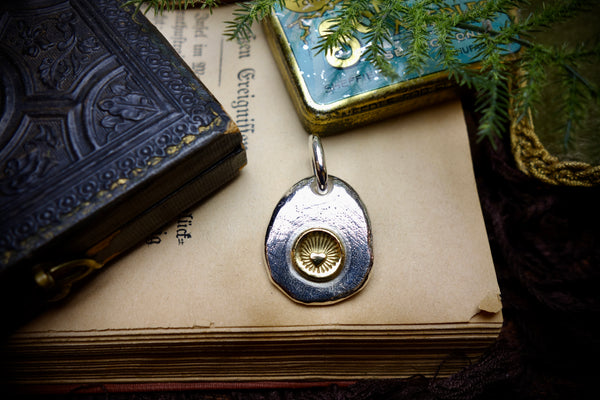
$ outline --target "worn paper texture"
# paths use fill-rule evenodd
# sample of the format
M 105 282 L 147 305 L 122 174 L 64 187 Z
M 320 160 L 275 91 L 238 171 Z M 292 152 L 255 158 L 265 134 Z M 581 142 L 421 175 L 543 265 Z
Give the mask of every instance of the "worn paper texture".
M 278 200 L 293 184 L 311 174 L 308 134 L 303 130 L 260 29 L 255 27 L 256 38 L 248 42 L 227 41 L 223 36 L 224 21 L 231 19 L 232 6 L 213 11 L 195 10 L 148 15 L 236 121 L 245 137 L 249 162 L 235 181 L 199 206 L 182 214 L 179 220 L 165 227 L 129 254 L 109 266 L 77 292 L 64 305 L 37 318 L 21 331 L 95 331 L 166 328 L 254 329 L 270 331 L 292 327 L 366 327 L 433 326 L 439 324 L 466 324 L 477 313 L 481 302 L 499 292 L 475 186 L 465 124 L 458 100 L 323 139 L 328 172 L 348 182 L 359 193 L 370 215 L 373 230 L 374 262 L 369 282 L 361 292 L 346 301 L 330 306 L 304 306 L 292 302 L 269 281 L 264 259 L 264 239 L 269 219 Z M 501 314 L 477 319 L 500 325 Z

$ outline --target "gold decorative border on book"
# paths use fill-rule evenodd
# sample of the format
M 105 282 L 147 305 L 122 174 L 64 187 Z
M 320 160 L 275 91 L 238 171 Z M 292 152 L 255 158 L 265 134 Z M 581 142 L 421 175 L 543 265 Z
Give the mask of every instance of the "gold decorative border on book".
M 600 184 L 600 165 L 591 165 L 587 163 L 578 161 L 563 161 L 549 153 L 535 133 L 531 112 L 518 122 L 513 122 L 510 128 L 511 144 L 512 152 L 518 167 L 522 172 L 543 182 L 555 185 L 569 186 L 590 187 Z

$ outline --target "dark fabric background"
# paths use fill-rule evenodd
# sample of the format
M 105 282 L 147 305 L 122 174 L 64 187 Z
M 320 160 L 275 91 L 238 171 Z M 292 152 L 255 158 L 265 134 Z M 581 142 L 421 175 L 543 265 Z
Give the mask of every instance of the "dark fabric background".
M 159 391 L 130 393 L 71 394 L 58 397 L 77 399 L 270 399 L 450 399 L 455 400 L 478 399 L 595 399 L 600 397 L 594 390 L 597 386 L 600 330 L 597 326 L 600 308 L 599 294 L 600 256 L 600 189 L 552 187 L 527 177 L 517 170 L 512 159 L 508 137 L 498 142 L 495 151 L 488 142 L 475 143 L 476 116 L 466 111 L 478 189 L 502 295 L 505 322 L 499 338 L 480 360 L 449 378 L 426 378 L 417 376 L 405 380 L 363 381 L 349 385 L 333 385 L 315 388 Z M 464 109 L 472 109 L 472 101 L 467 98 Z

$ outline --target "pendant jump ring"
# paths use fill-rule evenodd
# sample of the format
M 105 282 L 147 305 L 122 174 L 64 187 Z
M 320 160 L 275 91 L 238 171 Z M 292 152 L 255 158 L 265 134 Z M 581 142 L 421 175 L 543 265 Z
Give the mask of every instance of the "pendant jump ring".
M 312 162 L 313 172 L 315 176 L 316 182 L 316 188 L 320 194 L 325 194 L 327 191 L 328 180 L 328 176 L 326 168 L 325 159 L 324 153 L 320 138 L 315 135 L 310 135 L 309 141 L 309 145 L 311 149 L 312 155 Z

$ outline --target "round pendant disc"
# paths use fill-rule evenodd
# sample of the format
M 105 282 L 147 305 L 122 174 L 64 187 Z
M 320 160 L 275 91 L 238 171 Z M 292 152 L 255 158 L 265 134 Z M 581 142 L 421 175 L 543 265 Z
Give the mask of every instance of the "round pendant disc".
M 364 287 L 373 263 L 372 238 L 370 223 L 365 207 L 355 191 L 343 181 L 333 176 L 329 176 L 327 189 L 323 194 L 317 189 L 314 176 L 296 183 L 280 201 L 276 207 L 267 230 L 265 245 L 265 254 L 270 277 L 274 284 L 293 300 L 305 304 L 328 304 L 340 301 L 354 294 Z
M 304 276 L 310 280 L 325 281 L 333 278 L 340 272 L 344 259 L 344 249 L 339 239 L 332 233 L 324 229 L 316 228 L 305 232 L 298 238 L 292 250 L 292 258 L 295 266 Z

